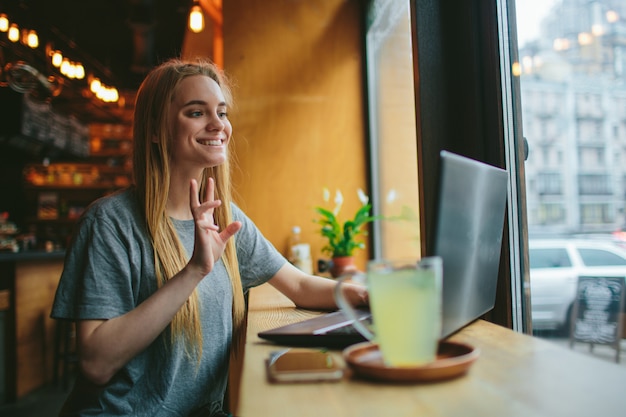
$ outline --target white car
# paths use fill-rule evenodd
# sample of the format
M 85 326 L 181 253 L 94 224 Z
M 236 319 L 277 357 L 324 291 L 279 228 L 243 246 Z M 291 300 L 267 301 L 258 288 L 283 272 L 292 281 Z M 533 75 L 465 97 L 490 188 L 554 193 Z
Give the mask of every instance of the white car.
M 529 244 L 530 280 L 532 323 L 533 330 L 556 330 L 568 335 L 570 326 L 570 314 L 575 299 L 578 276 L 617 276 L 626 277 L 626 250 L 608 241 L 593 239 L 530 239 Z

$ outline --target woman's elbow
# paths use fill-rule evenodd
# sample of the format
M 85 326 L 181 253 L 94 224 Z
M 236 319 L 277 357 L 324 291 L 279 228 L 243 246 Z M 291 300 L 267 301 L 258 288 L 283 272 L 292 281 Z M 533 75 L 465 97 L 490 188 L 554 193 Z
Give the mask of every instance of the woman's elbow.
M 82 374 L 88 381 L 96 385 L 101 386 L 106 385 L 110 381 L 117 371 L 111 367 L 104 364 L 99 364 L 95 362 L 85 358 L 79 358 L 79 367 Z

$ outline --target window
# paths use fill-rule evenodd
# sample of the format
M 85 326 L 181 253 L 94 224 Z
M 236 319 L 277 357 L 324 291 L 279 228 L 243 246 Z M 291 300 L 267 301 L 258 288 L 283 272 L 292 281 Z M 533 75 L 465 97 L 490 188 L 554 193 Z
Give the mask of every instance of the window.
M 369 25 L 366 38 L 370 119 L 370 141 L 372 194 L 374 214 L 402 219 L 375 223 L 374 257 L 419 257 L 421 249 L 420 240 L 417 152 L 411 26 L 409 1 L 375 0 L 372 5 L 368 19 Z
M 438 0 L 372 0 L 367 3 L 367 14 L 365 19 L 370 153 L 371 195 L 375 214 L 402 215 L 402 222 L 378 222 L 373 225 L 373 256 L 378 257 L 403 253 L 424 255 L 434 243 L 440 150 L 446 150 L 508 169 L 510 173 L 509 202 L 507 206 L 507 233 L 502 245 L 501 258 L 511 268 L 500 268 L 496 305 L 486 318 L 496 323 L 522 330 L 524 326 L 518 320 L 522 297 L 520 263 L 525 261 L 521 249 L 523 216 L 521 202 L 523 198 L 519 185 L 523 162 L 517 150 L 523 148 L 520 125 L 516 121 L 512 94 L 513 84 L 511 76 L 511 43 L 507 24 L 511 0 L 498 0 L 494 2 L 449 2 Z M 547 136 L 560 131 L 558 126 L 548 123 L 546 127 Z M 554 149 L 551 159 L 558 159 Z M 560 91 L 555 90 L 555 101 Z M 552 102 L 548 106 L 561 106 Z
M 528 239 L 540 241 L 547 237 L 571 241 L 575 238 L 589 240 L 601 237 L 612 240 L 614 232 L 626 227 L 626 137 L 626 123 L 626 44 L 620 40 L 626 31 L 626 3 L 622 0 L 515 0 L 519 56 L 519 62 L 535 64 L 521 67 L 519 83 L 524 136 L 528 139 L 530 153 L 525 165 L 525 179 L 527 187 Z M 623 258 L 609 252 L 585 248 L 579 251 L 587 266 L 625 265 Z M 542 157 L 541 150 L 545 139 L 541 133 L 544 128 L 542 120 L 552 120 L 556 127 L 552 145 L 561 153 L 560 164 L 555 159 Z M 532 269 L 541 264 L 545 267 L 559 260 L 551 258 L 551 253 L 531 250 L 528 255 Z M 530 269 L 530 281 L 552 278 L 558 283 L 556 270 L 540 275 Z M 563 279 L 561 288 L 554 288 L 554 293 L 564 294 L 569 291 Z M 590 33 L 589 42 L 579 42 L 578 33 Z M 534 297 L 531 287 L 530 308 L 534 312 L 533 297 L 541 305 L 541 295 Z M 560 196 L 550 192 L 556 190 L 556 177 L 561 183 Z M 557 96 L 556 106 L 547 105 Z
M 611 194 L 611 191 L 609 181 L 610 179 L 608 175 L 604 174 L 581 174 L 579 177 L 579 195 L 602 195 Z
M 568 254 L 566 248 L 544 248 L 530 249 L 529 251 L 530 269 L 543 268 L 558 268 L 571 267 L 572 265 Z
M 580 211 L 581 215 L 580 220 L 581 225 L 589 225 L 593 226 L 612 225 L 613 221 L 613 217 L 610 212 L 608 204 L 604 203 L 588 203 L 580 205 Z
M 564 224 L 566 217 L 566 212 L 563 204 L 559 203 L 541 203 L 538 208 L 536 218 L 537 216 L 537 221 L 541 224 L 548 224 L 552 225 L 557 224 Z
M 590 267 L 601 266 L 626 266 L 626 259 L 614 253 L 605 250 L 597 249 L 584 248 L 580 248 L 578 251 L 585 265 Z
M 537 190 L 539 194 L 554 194 L 558 195 L 562 193 L 561 173 L 539 173 L 537 180 Z

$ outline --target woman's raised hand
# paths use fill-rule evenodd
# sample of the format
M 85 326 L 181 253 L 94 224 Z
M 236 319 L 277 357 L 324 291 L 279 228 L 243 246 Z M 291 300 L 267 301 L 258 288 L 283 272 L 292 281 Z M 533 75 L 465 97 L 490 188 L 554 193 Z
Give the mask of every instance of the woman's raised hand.
M 237 221 L 230 224 L 220 232 L 218 225 L 215 224 L 214 215 L 214 210 L 221 205 L 221 201 L 214 198 L 215 186 L 214 179 L 209 177 L 205 195 L 204 202 L 199 202 L 198 182 L 192 178 L 190 185 L 190 206 L 195 225 L 195 240 L 193 253 L 189 262 L 190 265 L 196 267 L 203 276 L 207 274 L 212 270 L 215 263 L 223 254 L 227 241 L 241 229 L 242 225 Z

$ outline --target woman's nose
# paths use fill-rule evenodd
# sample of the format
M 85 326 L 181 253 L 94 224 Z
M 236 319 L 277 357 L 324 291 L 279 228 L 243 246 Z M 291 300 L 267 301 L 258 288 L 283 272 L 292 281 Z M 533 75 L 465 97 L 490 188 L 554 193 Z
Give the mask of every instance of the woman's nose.
M 208 130 L 221 130 L 223 129 L 225 125 L 221 118 L 220 118 L 218 114 L 214 114 L 209 117 L 209 119 L 206 128 Z

